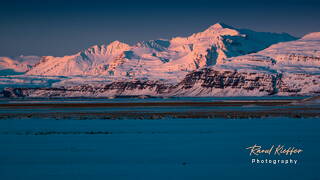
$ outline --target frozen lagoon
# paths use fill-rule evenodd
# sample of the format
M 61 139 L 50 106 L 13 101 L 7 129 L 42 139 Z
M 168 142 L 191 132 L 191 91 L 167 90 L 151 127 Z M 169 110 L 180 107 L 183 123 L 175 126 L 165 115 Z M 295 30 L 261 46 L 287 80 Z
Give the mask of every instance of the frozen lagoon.
M 102 118 L 105 116 L 89 116 L 85 118 L 77 116 L 37 116 L 33 115 L 52 111 L 56 114 L 62 114 L 77 111 L 94 113 L 115 112 L 121 113 L 121 107 L 92 107 L 64 109 L 60 107 L 28 108 L 2 107 L 0 125 L 0 179 L 112 179 L 230 179 L 258 178 L 263 179 L 319 179 L 318 171 L 320 159 L 319 150 L 320 129 L 319 116 L 307 117 L 276 116 L 254 118 L 250 117 L 234 118 L 217 118 L 209 116 L 205 118 L 198 118 L 163 116 L 151 119 L 145 118 L 139 118 L 141 114 L 152 109 L 162 113 L 178 109 L 181 113 L 187 112 L 200 113 L 239 109 L 243 111 L 274 111 L 275 106 L 268 106 L 247 105 L 243 106 L 227 106 L 218 108 L 214 106 L 180 107 L 134 107 L 133 112 L 140 111 L 138 118 L 129 118 Z M 289 146 L 293 146 L 303 149 L 303 154 L 289 156 L 273 156 L 260 158 L 285 159 L 295 159 L 299 162 L 295 165 L 289 164 L 252 164 L 247 147 L 255 144 L 266 146 L 282 144 Z M 319 106 L 312 106 L 308 111 L 319 114 Z M 25 116 L 26 111 L 31 112 L 33 116 Z M 132 107 L 123 107 L 126 112 Z M 11 113 L 18 116 L 7 116 Z M 284 110 L 288 106 L 281 106 Z

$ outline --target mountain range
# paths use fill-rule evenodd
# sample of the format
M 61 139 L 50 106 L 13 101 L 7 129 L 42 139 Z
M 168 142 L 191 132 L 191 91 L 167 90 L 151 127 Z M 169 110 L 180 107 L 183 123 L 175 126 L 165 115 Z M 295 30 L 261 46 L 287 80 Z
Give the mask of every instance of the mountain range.
M 196 33 L 186 37 L 175 37 L 171 39 L 163 39 L 144 41 L 131 45 L 118 41 L 105 45 L 96 45 L 72 55 L 60 57 L 46 56 L 40 57 L 36 56 L 0 57 L 0 86 L 3 90 L 2 94 L 9 97 L 16 96 L 48 97 L 73 96 L 93 96 L 145 95 L 158 96 L 254 96 L 277 95 L 314 95 L 320 93 L 320 32 L 309 33 L 301 38 L 297 38 L 285 33 L 256 32 L 251 30 L 235 28 L 218 22 L 202 32 Z

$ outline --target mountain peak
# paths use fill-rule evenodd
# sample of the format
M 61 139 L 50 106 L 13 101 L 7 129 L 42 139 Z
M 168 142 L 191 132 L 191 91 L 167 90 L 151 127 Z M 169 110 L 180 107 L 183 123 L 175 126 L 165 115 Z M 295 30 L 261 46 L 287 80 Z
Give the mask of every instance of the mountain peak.
M 117 40 L 112 42 L 106 47 L 111 50 L 111 49 L 115 49 L 120 50 L 129 49 L 130 47 L 131 46 L 127 44 L 119 41 Z
M 113 41 L 107 46 L 110 47 L 120 47 L 129 46 L 129 45 L 120 41 L 116 40 L 114 41 Z
M 236 29 L 232 27 L 221 22 L 219 22 L 209 27 L 209 29 L 222 29 L 226 28 L 231 29 Z
M 117 40 L 112 42 L 107 46 L 107 52 L 108 54 L 112 54 L 114 55 L 119 54 L 130 49 L 131 47 L 131 46 L 125 43 L 121 42 Z
M 232 36 L 236 36 L 240 34 L 238 30 L 237 29 L 223 23 L 217 23 L 213 25 L 209 27 L 209 28 L 202 32 L 198 33 L 195 34 L 196 37 L 212 37 L 228 35 Z

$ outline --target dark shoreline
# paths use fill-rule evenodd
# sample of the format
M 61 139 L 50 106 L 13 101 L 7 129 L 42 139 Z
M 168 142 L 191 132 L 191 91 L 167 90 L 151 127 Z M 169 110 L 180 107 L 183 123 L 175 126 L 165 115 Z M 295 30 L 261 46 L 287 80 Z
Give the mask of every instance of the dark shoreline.
M 24 107 L 45 108 L 43 107 L 58 108 L 74 108 L 107 107 L 146 107 L 150 106 L 154 107 L 179 106 L 245 106 L 250 105 L 263 106 L 286 105 L 290 104 L 297 101 L 293 100 L 281 100 L 273 101 L 275 100 L 261 101 L 248 101 L 250 100 L 245 101 L 241 100 L 243 101 L 231 101 L 209 102 L 189 102 L 191 101 L 185 102 L 121 102 L 99 103 L 16 103 L 4 104 L 0 104 L 0 108 Z
M 75 101 L 68 102 L 68 100 L 62 101 L 36 101 L 36 99 L 30 99 L 22 101 L 12 99 L 7 102 L 0 102 L 0 119 L 3 120 L 13 118 L 38 118 L 69 119 L 74 119 L 78 120 L 87 119 L 109 119 L 113 120 L 120 119 L 154 119 L 177 118 L 230 118 L 234 119 L 243 118 L 255 118 L 278 117 L 306 118 L 313 117 L 320 118 L 320 106 L 317 104 L 307 104 L 311 101 L 320 97 L 314 97 L 302 99 L 293 99 L 282 97 L 284 98 L 264 99 L 260 100 L 252 99 L 216 99 L 204 101 L 198 101 L 190 99 L 166 99 L 168 100 L 156 99 L 150 101 L 150 99 L 142 100 L 129 99 L 124 101 L 101 99 L 101 101 Z
M 0 113 L 0 120 L 4 120 L 14 118 L 52 118 L 58 120 L 70 119 L 79 120 L 99 119 L 104 120 L 111 120 L 134 119 L 155 119 L 178 118 L 226 118 L 231 119 L 254 118 L 284 117 L 299 118 L 312 118 L 310 117 L 320 118 L 320 106 L 315 107 L 311 106 L 299 107 L 293 106 L 291 107 L 279 108 L 269 109 L 269 108 L 258 110 L 251 110 L 247 111 L 243 110 L 235 110 L 225 109 L 216 110 L 194 111 L 172 112 L 156 112 L 134 111 L 127 111 L 105 112 L 52 112 L 48 111 L 42 112 L 18 113 Z

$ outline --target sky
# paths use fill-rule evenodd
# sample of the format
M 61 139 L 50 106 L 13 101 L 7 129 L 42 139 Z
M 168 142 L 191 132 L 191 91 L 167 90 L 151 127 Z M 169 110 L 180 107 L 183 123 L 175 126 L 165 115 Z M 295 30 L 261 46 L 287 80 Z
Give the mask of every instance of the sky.
M 93 0 L 7 0 L 0 2 L 0 56 L 36 55 L 41 56 L 47 55 L 58 56 L 70 55 L 97 44 L 106 44 L 116 40 L 132 44 L 138 41 L 164 38 L 169 39 L 176 36 L 187 36 L 201 31 L 218 22 L 222 22 L 233 27 L 251 29 L 256 31 L 275 32 L 285 32 L 298 37 L 310 32 L 320 31 L 320 0 L 213 0 L 195 0 L 191 1 L 181 0 L 133 0 L 129 1 L 125 0 L 104 1 Z

